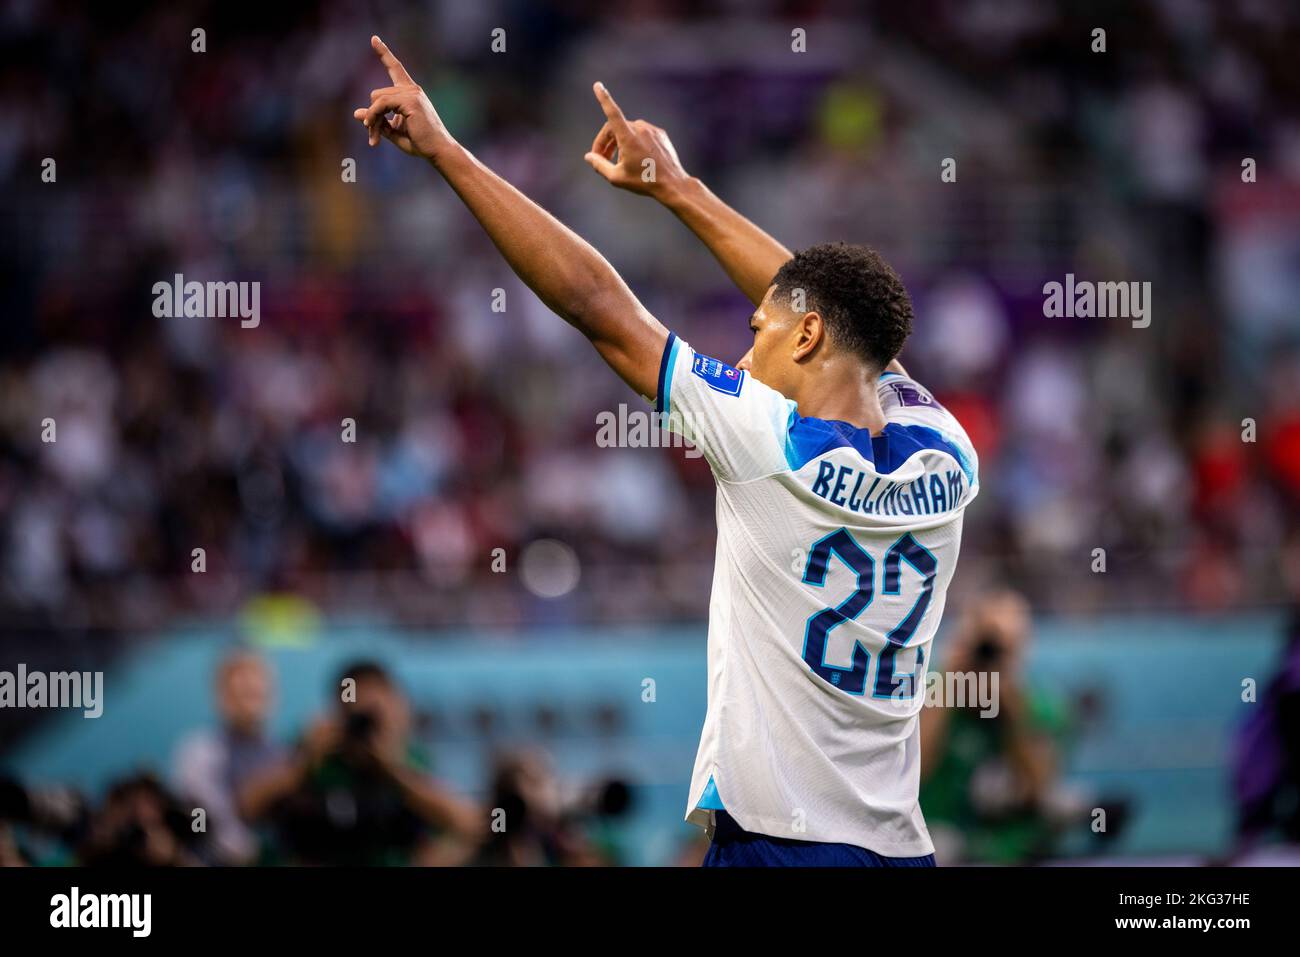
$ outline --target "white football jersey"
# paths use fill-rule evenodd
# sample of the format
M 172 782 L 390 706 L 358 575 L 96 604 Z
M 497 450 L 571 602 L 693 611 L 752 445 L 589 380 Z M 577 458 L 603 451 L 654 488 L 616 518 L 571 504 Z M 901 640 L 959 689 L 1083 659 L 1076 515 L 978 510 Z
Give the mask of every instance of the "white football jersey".
M 687 820 L 707 827 L 711 808 L 723 807 L 745 830 L 796 840 L 853 844 L 887 856 L 912 857 L 934 852 L 919 805 L 919 725 L 928 660 L 959 551 L 963 511 L 978 492 L 977 457 L 961 425 L 914 380 L 888 372 L 879 379 L 879 397 L 888 423 L 879 436 L 843 422 L 800 417 L 795 403 L 745 373 L 695 351 L 671 334 L 661 362 L 656 408 L 670 427 L 698 445 L 716 477 L 718 536 L 708 635 L 708 708 L 691 783 Z

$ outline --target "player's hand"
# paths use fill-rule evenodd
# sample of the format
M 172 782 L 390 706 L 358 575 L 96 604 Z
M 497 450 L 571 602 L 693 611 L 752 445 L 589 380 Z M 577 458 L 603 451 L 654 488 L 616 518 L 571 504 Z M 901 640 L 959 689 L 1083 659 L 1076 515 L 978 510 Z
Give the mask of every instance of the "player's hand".
M 454 142 L 427 96 L 379 37 L 371 36 L 371 46 L 387 70 L 393 85 L 371 91 L 371 107 L 357 109 L 353 115 L 367 128 L 369 146 L 377 146 L 381 137 L 388 139 L 405 152 L 431 160 Z
M 612 185 L 634 192 L 661 198 L 689 178 L 666 132 L 642 119 L 628 121 L 603 84 L 597 82 L 593 88 L 607 120 L 596 136 L 585 160 Z

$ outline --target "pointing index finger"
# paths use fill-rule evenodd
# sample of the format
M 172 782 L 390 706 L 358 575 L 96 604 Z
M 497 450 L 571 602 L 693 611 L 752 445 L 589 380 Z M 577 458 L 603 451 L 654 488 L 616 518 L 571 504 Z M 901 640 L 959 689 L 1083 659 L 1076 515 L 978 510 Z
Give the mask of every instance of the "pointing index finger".
M 596 82 L 593 87 L 596 97 L 602 108 L 612 128 L 618 133 L 626 133 L 631 131 L 623 113 L 602 82 Z
M 393 83 L 398 84 L 414 84 L 413 80 L 400 62 L 378 36 L 374 35 L 371 39 L 371 45 L 386 68 Z

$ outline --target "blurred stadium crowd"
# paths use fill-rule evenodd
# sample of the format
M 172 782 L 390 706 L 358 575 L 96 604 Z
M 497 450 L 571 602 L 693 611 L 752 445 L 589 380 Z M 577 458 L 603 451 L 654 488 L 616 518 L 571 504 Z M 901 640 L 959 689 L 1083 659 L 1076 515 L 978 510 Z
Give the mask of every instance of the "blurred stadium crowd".
M 445 721 L 428 710 L 431 701 L 410 698 L 401 680 L 376 660 L 354 660 L 339 668 L 314 713 L 300 713 L 287 738 L 274 732 L 284 675 L 261 652 L 245 647 L 226 651 L 212 671 L 213 721 L 173 735 L 170 755 L 158 763 L 137 761 L 96 795 L 84 788 L 0 772 L 0 866 L 96 866 L 605 866 L 644 862 L 645 835 L 632 821 L 646 792 L 645 763 L 629 774 L 564 774 L 550 754 L 560 715 L 538 713 L 541 735 L 493 734 L 494 716 L 486 702 L 473 718 L 484 755 L 483 778 L 461 794 L 441 777 L 435 728 Z M 1145 810 L 1122 779 L 1090 784 L 1066 772 L 1073 754 L 1092 726 L 1112 719 L 1103 689 L 1085 684 L 1074 695 L 1028 677 L 1026 664 L 1034 638 L 1027 601 L 1015 592 L 999 589 L 980 598 L 956 619 L 943 647 L 943 672 L 961 675 L 995 672 L 1001 677 L 993 712 L 977 697 L 922 711 L 921 801 L 941 864 L 1026 864 L 1119 856 L 1133 817 Z M 1278 668 L 1229 740 L 1222 783 L 1229 794 L 1222 844 L 1163 858 L 1167 863 L 1297 863 L 1300 831 L 1300 619 L 1290 621 Z M 675 799 L 671 827 L 664 829 L 653 863 L 698 866 L 708 845 L 705 834 L 679 821 Z M 1300 586 L 1300 549 L 1287 556 L 1289 573 Z M 612 732 L 618 723 L 616 707 L 598 720 Z
M 656 450 L 597 448 L 595 414 L 637 401 L 517 282 L 433 175 L 389 151 L 367 152 L 349 111 L 377 81 L 365 42 L 373 21 L 344 2 L 310 12 L 215 5 L 91 8 L 35 3 L 5 8 L 0 113 L 5 116 L 0 385 L 1 609 L 13 628 L 123 630 L 236 607 L 253 595 L 286 590 L 331 610 L 365 607 L 414 624 L 697 619 L 706 611 L 713 489 L 703 462 Z M 385 30 L 425 83 L 454 133 L 607 253 L 655 313 L 702 349 L 734 359 L 744 351 L 746 304 L 662 211 L 604 189 L 580 160 L 598 121 L 586 84 L 599 75 L 631 109 L 667 127 L 691 171 L 794 247 L 824 238 L 872 242 L 896 264 L 917 299 L 917 333 L 903 358 L 969 428 L 982 455 L 984 493 L 968 521 L 965 584 L 1009 578 L 1040 608 L 1112 608 L 1146 604 L 1224 609 L 1279 599 L 1275 551 L 1297 528 L 1300 451 L 1296 305 L 1300 300 L 1300 122 L 1294 54 L 1300 15 L 1290 4 L 1169 2 L 1061 7 L 1031 3 L 769 4 L 766 17 L 653 1 L 615 12 L 592 4 L 456 4 L 384 8 Z M 1153 283 L 1154 323 L 1141 331 L 1118 319 L 1044 319 L 1041 286 L 1066 276 Z M 185 278 L 261 282 L 262 321 L 152 318 L 152 285 Z M 544 535 L 576 549 L 584 583 L 563 600 L 537 601 L 486 557 Z M 808 30 L 808 54 L 789 52 L 792 27 Z M 940 161 L 957 157 L 958 183 L 939 182 Z M 507 26 L 507 54 L 491 53 L 489 32 Z M 1110 575 L 1091 575 L 1095 547 L 1106 548 Z M 39 182 L 42 158 L 57 160 L 57 183 Z M 1096 24 L 1108 27 L 1106 52 L 1090 52 Z M 194 547 L 206 549 L 206 575 L 190 574 Z M 192 27 L 206 28 L 206 53 L 191 52 Z M 357 421 L 356 444 L 339 441 L 344 417 Z M 1257 182 L 1242 183 L 1243 157 L 1257 161 Z M 58 442 L 42 442 L 44 418 L 56 420 Z M 1257 442 L 1242 442 L 1244 418 L 1257 422 Z M 342 181 L 346 157 L 358 161 L 356 183 Z
M 1031 0 L 729 4 L 352 4 L 335 0 L 315 7 L 24 3 L 0 10 L 0 306 L 0 611 L 7 651 L 39 659 L 52 633 L 87 650 L 189 617 L 233 615 L 263 595 L 285 595 L 326 613 L 380 615 L 414 626 L 699 621 L 706 617 L 713 542 L 713 485 L 705 463 L 674 450 L 598 448 L 596 414 L 641 404 L 522 286 L 431 172 L 391 150 L 369 151 L 350 114 L 381 83 L 365 38 L 378 30 L 423 84 L 456 137 L 606 253 L 655 315 L 702 351 L 735 361 L 746 349 L 748 304 L 666 212 L 608 189 L 581 161 L 599 122 L 589 83 L 603 79 L 628 110 L 668 129 L 688 170 L 793 248 L 835 238 L 875 245 L 897 267 L 916 299 L 916 332 L 902 359 L 965 424 L 981 454 L 983 493 L 968 516 L 955 608 L 990 583 L 1012 582 L 1037 610 L 1240 609 L 1293 601 L 1277 556 L 1300 539 L 1300 6 L 1265 1 L 1153 0 L 1053 6 Z M 239 733 L 189 741 L 167 776 L 123 779 L 96 808 L 74 795 L 5 782 L 0 817 L 49 815 L 48 861 L 602 863 L 619 860 L 600 827 L 626 797 L 614 786 L 566 804 L 540 755 L 504 757 L 488 790 L 497 806 L 530 806 L 542 824 L 504 844 L 466 824 L 461 800 L 436 789 L 405 737 L 402 697 L 381 671 L 370 675 L 390 717 L 323 716 L 290 751 Z M 1044 318 L 1042 285 L 1066 277 L 1152 283 L 1154 321 Z M 187 279 L 261 282 L 261 320 L 154 318 L 152 287 L 180 273 Z M 567 595 L 543 599 L 490 562 L 541 538 L 563 541 L 577 554 L 582 579 Z M 257 724 L 258 664 L 239 658 L 220 677 L 227 722 Z M 212 839 L 194 846 L 179 794 L 211 794 Z M 1006 860 L 1045 852 L 1037 830 L 990 842 Z M 354 844 L 323 834 L 350 814 L 383 823 Z M 238 767 L 240 782 L 210 780 L 216 765 Z M 807 30 L 807 54 L 789 50 L 793 28 Z M 492 28 L 506 28 L 507 53 L 490 51 Z M 343 419 L 355 419 L 357 442 L 339 441 Z M 1106 549 L 1107 575 L 1092 574 L 1096 548 Z M 55 183 L 40 181 L 45 157 L 57 161 Z M 1106 28 L 1106 51 L 1092 52 L 1094 27 Z M 193 28 L 206 30 L 206 51 L 191 51 Z M 44 419 L 57 422 L 57 442 L 42 442 Z M 939 180 L 951 156 L 958 181 Z M 0 839 L 0 864 L 18 855 Z
M 376 661 L 354 661 L 339 672 L 351 684 L 345 699 L 329 702 L 291 745 L 277 742 L 267 729 L 274 707 L 274 674 L 260 655 L 242 649 L 225 657 L 213 678 L 219 723 L 184 736 L 164 774 L 142 768 L 113 781 L 99 802 L 75 788 L 32 784 L 0 774 L 0 866 L 323 866 L 589 866 L 621 863 L 620 848 L 607 825 L 627 811 L 631 792 L 623 780 L 600 781 L 578 788 L 561 783 L 544 751 L 524 748 L 502 751 L 494 761 L 482 805 L 451 792 L 432 775 L 431 757 L 415 733 L 412 706 L 396 679 Z

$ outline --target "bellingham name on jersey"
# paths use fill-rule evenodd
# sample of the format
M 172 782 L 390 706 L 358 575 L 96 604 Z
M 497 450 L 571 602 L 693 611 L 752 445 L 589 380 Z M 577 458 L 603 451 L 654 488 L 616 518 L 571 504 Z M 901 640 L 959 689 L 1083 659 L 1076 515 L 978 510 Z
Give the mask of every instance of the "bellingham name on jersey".
M 835 505 L 868 515 L 910 516 L 933 515 L 955 508 L 964 498 L 964 476 L 960 469 L 943 470 L 942 474 L 933 472 L 907 483 L 898 483 L 847 465 L 836 465 L 833 461 L 822 460 L 811 491 Z M 862 486 L 869 480 L 865 493 Z

